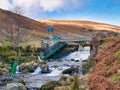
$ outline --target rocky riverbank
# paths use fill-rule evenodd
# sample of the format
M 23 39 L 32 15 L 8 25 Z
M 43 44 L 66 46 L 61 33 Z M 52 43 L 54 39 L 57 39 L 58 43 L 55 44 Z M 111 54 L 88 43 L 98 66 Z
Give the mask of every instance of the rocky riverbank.
M 80 77 L 75 74 L 74 76 L 68 76 L 70 77 L 66 76 L 62 76 L 58 81 L 52 81 L 48 82 L 43 85 L 42 86 L 40 89 L 41 90 L 72 90 L 70 89 L 75 90 L 88 90 L 88 75 L 82 76 Z
M 6 83 L 8 84 L 4 87 L 0 87 L 0 90 L 62 90 L 60 89 L 64 90 L 68 89 L 66 90 L 71 90 L 71 88 L 73 88 L 78 84 L 79 86 L 78 88 L 81 90 L 88 90 L 88 75 L 83 76 L 79 77 L 79 76 L 75 74 L 74 76 L 66 76 L 62 75 L 62 76 L 57 76 L 56 78 L 56 76 L 52 79 L 51 80 L 48 76 L 46 80 L 48 81 L 47 82 L 46 84 L 44 81 L 44 79 L 47 77 L 41 78 L 41 76 L 39 75 L 34 76 L 28 75 L 23 78 L 13 80 L 11 83 Z M 38 83 L 38 82 L 42 84 L 38 87 L 36 87 L 36 83 Z M 30 86 L 27 85 L 29 84 L 25 82 L 27 81 L 28 79 L 31 84 Z M 37 81 L 32 81 L 35 80 Z M 59 79 L 57 78 L 59 77 Z M 43 83 L 42 81 L 43 79 Z M 74 90 L 76 89 L 74 89 L 72 89 Z
M 48 82 L 53 82 L 49 84 L 52 84 L 50 85 L 55 84 L 56 86 L 56 83 L 59 84 L 58 82 L 61 82 L 62 88 L 64 85 L 63 83 L 67 83 L 66 80 L 69 81 L 69 79 L 63 80 L 61 81 L 61 77 L 72 78 L 74 77 L 70 76 L 71 75 L 75 75 L 73 74 L 78 73 L 80 76 L 82 73 L 82 69 L 81 64 L 82 66 L 82 60 L 86 60 L 87 61 L 89 54 L 90 56 L 90 51 L 89 47 L 84 47 L 86 48 L 82 48 L 84 49 L 80 51 L 76 51 L 65 57 L 60 59 L 61 60 L 51 60 L 51 59 L 46 62 L 48 63 L 40 62 L 35 62 L 33 61 L 24 63 L 19 65 L 19 69 L 20 67 L 22 71 L 21 75 L 20 73 L 16 74 L 18 75 L 16 80 L 21 79 L 24 81 L 25 85 L 25 86 L 28 90 L 33 89 L 37 89 L 35 90 L 42 88 L 43 86 L 41 85 L 45 85 Z M 43 70 L 48 70 L 48 69 L 52 71 L 53 72 L 42 73 Z M 70 87 L 72 82 L 72 80 L 69 84 Z M 15 81 L 16 84 L 16 82 L 18 83 L 22 83 Z M 13 83 L 15 82 L 11 82 L 14 87 Z M 57 85 L 57 89 L 59 86 L 60 85 Z M 67 77 L 65 76 L 66 74 L 67 76 Z M 22 81 L 23 86 L 24 85 L 23 83 Z M 25 74 L 22 74 L 23 73 Z

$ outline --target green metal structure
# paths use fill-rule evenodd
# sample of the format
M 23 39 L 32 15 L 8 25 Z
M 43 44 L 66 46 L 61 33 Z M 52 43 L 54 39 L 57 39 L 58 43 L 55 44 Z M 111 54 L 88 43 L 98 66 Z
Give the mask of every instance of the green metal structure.
M 54 47 L 53 49 L 52 47 L 52 50 L 44 56 L 41 57 L 42 61 L 43 60 L 49 59 L 48 58 L 59 50 L 67 44 L 65 43 L 59 43 L 59 45 Z
M 11 75 L 14 79 L 14 77 L 16 73 L 17 62 L 14 62 L 11 69 Z
M 80 43 L 84 44 L 91 39 L 87 36 L 83 35 L 71 34 L 67 34 L 63 35 L 63 34 L 59 36 L 57 36 L 57 35 L 51 38 L 52 34 L 53 30 L 54 32 L 53 28 L 48 28 L 48 32 L 50 33 L 50 41 L 48 42 L 54 42 L 52 44 L 48 43 L 47 42 L 44 46 L 43 44 L 44 48 L 43 46 L 44 50 L 44 56 L 40 57 L 42 61 L 43 60 L 49 59 L 48 58 L 59 50 L 66 45 L 67 42 L 82 42 Z M 76 38 L 78 39 L 73 39 Z

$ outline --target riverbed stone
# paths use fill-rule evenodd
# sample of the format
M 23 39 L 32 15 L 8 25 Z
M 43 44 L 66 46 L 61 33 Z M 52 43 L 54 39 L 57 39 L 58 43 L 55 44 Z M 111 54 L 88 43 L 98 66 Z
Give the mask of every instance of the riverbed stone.
M 75 59 L 71 59 L 71 61 L 75 61 Z
M 25 86 L 26 85 L 24 85 L 20 83 L 10 83 L 9 85 L 8 83 L 5 90 L 27 90 Z
M 1 68 L 0 66 L 0 75 L 4 75 L 8 73 L 10 71 L 6 68 Z
M 52 72 L 51 71 L 49 68 L 49 66 L 44 64 L 44 65 L 41 66 L 41 73 L 43 74 Z
M 78 72 L 78 67 L 72 67 L 70 68 L 69 68 L 63 71 L 62 73 L 65 74 L 73 75 L 73 74 Z
M 75 60 L 75 62 L 79 62 L 79 60 Z
M 40 64 L 33 61 L 31 62 L 23 63 L 20 65 L 20 69 L 21 68 L 23 73 L 26 73 L 31 72 L 36 69 L 39 65 Z
M 62 85 L 57 81 L 51 81 L 49 82 L 45 83 L 47 84 L 41 85 L 43 86 L 39 89 L 42 90 L 54 90 L 55 87 L 60 86 Z
M 24 79 L 21 78 L 16 81 L 18 83 L 23 83 L 21 84 L 25 85 L 25 83 Z
M 58 83 L 59 82 L 62 86 L 69 85 L 73 82 L 73 78 L 65 76 L 63 76 L 59 79 Z

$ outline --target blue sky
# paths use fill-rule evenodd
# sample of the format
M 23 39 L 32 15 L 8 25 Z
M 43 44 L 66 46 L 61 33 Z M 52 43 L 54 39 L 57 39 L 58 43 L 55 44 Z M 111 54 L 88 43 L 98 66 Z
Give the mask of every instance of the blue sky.
M 115 25 L 119 25 L 120 27 L 120 0 L 0 0 L 0 8 L 2 8 L 8 10 L 16 5 L 23 7 L 25 10 L 25 11 L 24 15 L 37 20 L 40 19 L 60 19 L 65 20 L 63 19 L 70 20 L 82 20 L 93 21 L 107 23 Z

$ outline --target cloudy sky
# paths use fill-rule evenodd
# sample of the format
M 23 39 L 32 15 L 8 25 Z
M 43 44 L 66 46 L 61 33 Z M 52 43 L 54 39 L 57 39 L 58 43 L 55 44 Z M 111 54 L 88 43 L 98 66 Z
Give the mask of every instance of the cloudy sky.
M 85 20 L 101 22 L 106 23 L 117 25 L 120 25 L 120 6 L 120 0 L 0 0 L 0 8 L 4 9 L 9 10 L 15 6 L 19 6 L 23 7 L 25 12 L 24 15 L 33 19 L 37 19 L 35 20 L 42 19 L 64 19 L 69 20 Z

